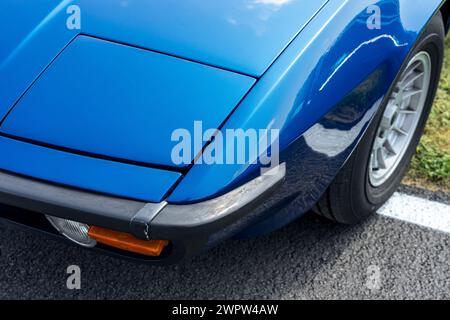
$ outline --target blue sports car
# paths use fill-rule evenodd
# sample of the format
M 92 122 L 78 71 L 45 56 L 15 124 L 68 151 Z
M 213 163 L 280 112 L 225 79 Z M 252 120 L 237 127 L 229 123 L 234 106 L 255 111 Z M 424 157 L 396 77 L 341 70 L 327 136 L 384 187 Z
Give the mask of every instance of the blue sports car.
M 252 237 L 271 232 L 295 220 L 311 210 L 336 222 L 350 224 L 361 222 L 385 203 L 398 187 L 418 144 L 434 99 L 443 62 L 444 39 L 449 26 L 450 2 L 439 0 L 109 0 L 0 0 L 0 204 L 0 218 L 3 223 L 44 233 L 89 248 L 150 263 L 171 263 L 205 250 L 227 239 Z

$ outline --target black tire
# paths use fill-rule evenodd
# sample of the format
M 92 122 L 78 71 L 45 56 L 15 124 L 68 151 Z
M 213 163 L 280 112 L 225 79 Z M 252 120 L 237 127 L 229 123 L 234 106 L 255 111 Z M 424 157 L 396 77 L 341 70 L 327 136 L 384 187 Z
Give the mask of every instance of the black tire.
M 388 180 L 378 187 L 373 187 L 369 180 L 370 157 L 375 139 L 382 116 L 387 105 L 387 101 L 380 109 L 358 146 L 316 206 L 315 211 L 321 215 L 336 222 L 347 224 L 353 224 L 361 222 L 377 211 L 393 194 L 400 184 L 407 170 L 424 130 L 436 93 L 440 77 L 443 62 L 445 34 L 442 16 L 439 12 L 430 22 L 407 59 L 399 75 L 403 73 L 409 62 L 416 54 L 422 51 L 428 52 L 431 57 L 432 63 L 431 79 L 429 89 L 424 108 L 415 132 L 409 145 L 398 166 Z M 388 95 L 390 96 L 395 87 L 393 86 Z

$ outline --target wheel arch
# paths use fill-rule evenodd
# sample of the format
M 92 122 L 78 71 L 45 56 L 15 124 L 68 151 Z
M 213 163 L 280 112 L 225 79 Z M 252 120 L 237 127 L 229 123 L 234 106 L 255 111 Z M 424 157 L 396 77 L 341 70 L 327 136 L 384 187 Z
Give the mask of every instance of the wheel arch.
M 446 30 L 446 33 L 447 35 L 450 29 L 450 1 L 446 0 L 440 9 L 440 10 L 442 14 Z

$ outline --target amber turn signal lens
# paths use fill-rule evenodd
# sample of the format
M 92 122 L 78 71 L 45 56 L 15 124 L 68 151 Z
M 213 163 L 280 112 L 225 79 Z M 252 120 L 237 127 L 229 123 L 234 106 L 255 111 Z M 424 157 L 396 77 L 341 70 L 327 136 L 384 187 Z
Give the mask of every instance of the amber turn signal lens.
M 127 233 L 115 231 L 94 226 L 89 229 L 88 235 L 99 243 L 101 243 L 109 246 L 127 251 L 144 255 L 149 256 L 156 257 L 160 256 L 165 247 L 169 244 L 169 241 L 163 240 L 151 240 L 147 241 L 138 239 L 132 235 Z

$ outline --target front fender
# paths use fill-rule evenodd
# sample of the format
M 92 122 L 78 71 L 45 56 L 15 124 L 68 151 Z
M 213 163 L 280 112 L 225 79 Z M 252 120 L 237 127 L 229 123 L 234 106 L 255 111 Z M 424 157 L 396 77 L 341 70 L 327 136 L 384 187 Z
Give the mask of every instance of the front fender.
M 351 153 L 382 101 L 407 56 L 430 19 L 442 4 L 441 0 L 420 1 L 400 0 L 352 0 L 346 1 L 332 0 L 328 4 L 290 45 L 263 76 L 221 129 L 223 135 L 227 129 L 279 129 L 282 158 L 287 162 L 288 178 L 284 195 L 279 197 L 301 198 L 296 211 L 303 214 L 318 200 Z M 179 204 L 197 202 L 223 194 L 259 174 L 260 165 L 247 164 L 219 165 L 195 164 L 168 199 L 170 203 Z M 371 15 L 366 8 L 375 4 L 381 8 L 381 29 L 368 29 L 367 22 Z M 225 152 L 231 152 L 233 146 L 225 142 Z

